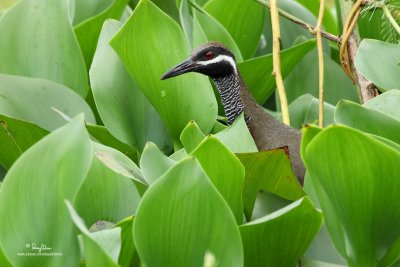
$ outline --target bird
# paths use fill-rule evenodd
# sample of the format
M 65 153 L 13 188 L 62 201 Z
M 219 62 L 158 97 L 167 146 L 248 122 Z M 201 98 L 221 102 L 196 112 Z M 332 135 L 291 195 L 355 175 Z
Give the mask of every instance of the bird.
M 263 109 L 253 98 L 238 69 L 234 54 L 226 47 L 222 44 L 217 42 L 209 42 L 195 48 L 188 58 L 165 73 L 160 79 L 163 80 L 191 72 L 199 73 L 208 76 L 213 82 L 218 90 L 227 120 L 227 124 L 231 125 L 240 114 L 244 113 L 245 121 L 259 151 L 270 150 L 280 148 L 284 148 L 290 159 L 294 173 L 297 177 L 301 185 L 304 182 L 305 168 L 300 156 L 301 132 L 277 120 Z

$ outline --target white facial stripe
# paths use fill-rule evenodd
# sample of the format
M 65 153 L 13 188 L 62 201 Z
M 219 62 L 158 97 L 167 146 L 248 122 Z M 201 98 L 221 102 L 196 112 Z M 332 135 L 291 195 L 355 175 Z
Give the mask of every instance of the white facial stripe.
M 233 58 L 229 56 L 225 55 L 218 55 L 218 56 L 210 60 L 205 61 L 201 61 L 197 62 L 197 63 L 205 66 L 211 64 L 220 62 L 224 61 L 229 63 L 232 67 L 233 68 L 235 73 L 237 73 L 236 64 Z

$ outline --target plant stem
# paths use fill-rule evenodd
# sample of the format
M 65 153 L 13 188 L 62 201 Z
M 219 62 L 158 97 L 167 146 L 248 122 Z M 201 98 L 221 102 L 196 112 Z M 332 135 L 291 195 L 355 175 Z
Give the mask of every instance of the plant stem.
M 317 24 L 315 28 L 315 33 L 317 41 L 318 54 L 319 70 L 319 127 L 323 129 L 324 123 L 324 66 L 323 47 L 321 33 L 322 22 L 324 14 L 325 6 L 325 0 L 320 0 L 320 6 Z
M 287 100 L 284 86 L 281 72 L 280 59 L 280 35 L 279 16 L 278 9 L 277 0 L 271 0 L 270 3 L 271 20 L 272 28 L 272 42 L 273 48 L 272 46 L 273 54 L 273 74 L 275 77 L 277 89 L 280 101 L 283 123 L 290 125 L 290 123 Z
M 400 27 L 397 23 L 395 19 L 394 19 L 386 5 L 383 5 L 381 8 L 389 21 L 395 30 L 400 34 Z
M 378 93 L 376 87 L 369 81 L 355 68 L 354 63 L 355 56 L 360 42 L 360 37 L 356 23 L 358 16 L 360 12 L 360 5 L 362 1 L 358 0 L 355 5 L 352 0 L 339 0 L 339 3 L 341 11 L 342 21 L 347 21 L 343 28 L 343 33 L 342 46 L 340 49 L 344 52 L 340 58 L 341 62 L 345 58 L 346 71 L 350 72 L 354 80 L 353 80 L 357 87 L 361 103 L 364 103 L 370 99 L 374 98 Z
M 315 35 L 315 27 L 314 27 L 302 20 L 283 10 L 278 8 L 279 15 L 297 24 L 307 30 L 312 34 Z M 340 38 L 337 36 L 327 32 L 321 30 L 321 36 L 331 41 L 338 43 L 340 43 Z M 271 9 L 270 2 L 266 2 L 263 0 L 254 0 L 265 7 Z

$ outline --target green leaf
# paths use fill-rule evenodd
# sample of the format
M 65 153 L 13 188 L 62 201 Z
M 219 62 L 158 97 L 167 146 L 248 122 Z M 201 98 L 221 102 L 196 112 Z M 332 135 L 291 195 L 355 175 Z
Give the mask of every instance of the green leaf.
M 317 98 L 319 97 L 318 86 L 319 81 L 318 76 L 318 67 L 317 52 L 314 48 L 310 53 L 303 57 L 301 61 L 297 65 L 285 79 L 285 88 L 290 88 L 290 90 L 286 90 L 288 101 L 289 103 L 293 101 L 297 98 L 305 94 L 310 94 Z M 346 99 L 357 102 L 359 101 L 359 97 L 356 88 L 348 77 L 344 73 L 339 64 L 338 64 L 327 55 L 324 55 L 324 67 L 325 73 L 330 75 L 325 75 L 324 86 L 324 101 L 333 105 L 336 105 L 339 100 Z
M 228 5 L 225 0 L 210 0 L 205 4 L 204 9 L 221 23 L 231 35 L 239 48 L 244 59 L 248 59 L 254 55 L 257 49 L 263 27 L 264 19 L 264 8 L 259 4 L 254 1 L 231 0 Z
M 147 183 L 143 177 L 143 176 L 136 164 L 132 161 L 125 155 L 121 152 L 110 147 L 97 145 L 98 149 L 95 151 L 95 155 L 103 164 L 116 173 L 132 179 L 138 187 L 140 185 L 147 185 Z
M 75 27 L 75 33 L 80 45 L 87 67 L 89 67 L 92 61 L 93 56 L 95 53 L 96 47 L 102 27 L 104 21 L 108 18 L 119 19 L 125 7 L 129 0 L 113 0 L 106 8 L 89 19 L 84 21 Z M 86 0 L 84 1 L 77 1 L 80 2 L 89 2 Z M 101 2 L 110 2 L 109 0 Z M 75 9 L 79 11 L 79 8 Z
M 400 144 L 400 121 L 379 111 L 369 109 L 362 106 L 358 104 L 348 101 L 343 101 L 338 104 L 336 109 L 335 116 L 335 122 L 343 124 L 358 129 L 362 131 L 380 136 L 388 139 Z
M 258 151 L 253 139 L 244 120 L 243 113 L 235 121 L 231 126 L 219 132 L 215 135 L 218 139 L 234 153 L 241 153 L 254 152 Z
M 372 82 L 383 90 L 400 89 L 400 78 L 398 74 L 400 71 L 400 45 L 396 44 L 386 43 L 381 41 L 369 39 L 364 39 L 358 48 L 355 60 L 355 66 L 359 72 Z
M 290 122 L 292 127 L 296 128 L 301 129 L 304 124 L 312 124 L 318 122 L 319 114 L 319 100 L 311 95 L 308 94 L 301 96 L 292 102 L 289 106 Z M 324 103 L 324 125 L 325 127 L 334 122 L 334 115 L 335 107 L 328 103 Z
M 164 12 L 177 21 L 179 21 L 179 18 L 178 5 L 177 5 L 175 0 L 153 0 L 152 2 L 160 8 Z
M 240 160 L 244 166 L 246 171 L 245 181 L 243 187 L 244 210 L 247 219 L 250 220 L 258 192 L 261 190 L 270 192 L 284 198 L 291 200 L 296 200 L 305 195 L 296 177 L 293 173 L 292 167 L 289 159 L 284 150 L 280 149 L 275 150 L 265 151 L 255 153 L 237 154 Z
M 143 151 L 140 161 L 140 167 L 143 174 L 148 184 L 152 184 L 169 169 L 177 162 L 169 158 L 162 153 L 155 144 L 151 143 L 147 143 Z
M 329 6 L 325 6 L 323 19 L 322 24 L 326 31 L 332 34 L 338 35 L 336 34 L 340 33 L 338 31 L 338 26 L 336 20 L 331 11 L 331 9 Z M 320 0 L 297 0 L 297 3 L 298 2 L 312 12 L 312 14 L 316 17 L 318 17 L 319 13 Z
M 200 163 L 203 169 L 210 179 L 213 184 L 221 194 L 231 209 L 239 225 L 243 222 L 243 213 L 242 190 L 245 174 L 245 169 L 238 158 L 214 136 L 210 135 L 191 153 Z
M 301 149 L 301 156 L 303 159 L 305 151 L 305 150 L 311 141 L 322 129 L 314 125 L 306 125 L 306 126 L 302 128 L 302 132 Z
M 142 151 L 147 141 L 153 141 L 166 152 L 172 151 L 172 145 L 170 139 L 158 113 L 146 98 L 138 86 L 129 75 L 117 55 L 108 43 L 109 39 L 118 31 L 122 23 L 112 20 L 107 20 L 104 24 L 100 37 L 97 49 L 90 72 L 90 79 L 97 108 L 104 124 L 115 137 L 133 147 L 137 147 L 139 151 Z
M 247 60 L 238 64 L 238 67 L 253 97 L 258 103 L 263 104 L 267 99 L 275 90 L 276 86 L 274 76 L 272 75 L 273 69 L 272 58 L 272 54 L 267 55 Z M 285 50 L 281 51 L 281 58 L 282 74 L 285 78 L 296 65 L 309 51 L 315 47 L 315 40 L 310 40 L 303 43 Z
M 170 18 L 148 0 L 142 0 L 136 8 L 132 16 L 110 42 L 123 61 L 129 72 L 159 113 L 172 137 L 177 141 L 181 132 L 190 120 L 195 120 L 204 133 L 208 133 L 213 127 L 217 112 L 217 104 L 210 84 L 206 77 L 196 74 L 189 74 L 164 81 L 159 80 L 162 74 L 190 55 L 188 44 L 179 26 Z
M 198 21 L 193 20 L 191 9 L 188 0 L 184 0 L 179 2 L 179 16 L 181 27 L 188 41 L 191 46 L 193 45 L 193 29 L 195 25 L 199 26 Z M 204 33 L 201 33 L 202 37 L 204 37 Z
M 180 139 L 181 142 L 184 146 L 187 153 L 191 153 L 201 142 L 205 137 L 205 136 L 194 121 L 190 121 L 186 127 L 184 129 L 181 134 Z
M 6 116 L 0 115 L 0 165 L 8 170 L 18 157 L 25 151 L 35 143 L 49 133 L 45 130 L 34 124 L 20 120 L 15 119 Z
M 66 123 L 65 119 L 58 114 L 54 109 L 58 110 L 71 117 L 73 117 L 83 112 L 85 115 L 85 122 L 96 123 L 93 114 L 89 107 L 81 97 L 65 86 L 47 80 L 0 74 L 0 113 L 13 118 L 30 122 L 35 124 L 46 130 L 51 131 Z
M 237 62 L 243 61 L 241 53 L 237 45 L 230 34 L 224 27 L 221 23 L 220 23 L 213 17 L 203 10 L 200 11 L 194 8 L 193 13 L 193 20 L 198 20 L 198 22 L 201 27 L 201 29 L 208 41 L 216 41 L 221 43 L 228 47 L 232 51 L 235 56 Z M 195 47 L 203 43 L 194 43 L 193 46 Z
M 102 220 L 115 223 L 130 215 L 135 214 L 140 198 L 139 194 L 134 184 L 131 179 L 115 172 L 107 167 L 100 161 L 98 157 L 95 157 L 92 162 L 92 165 L 85 181 L 82 185 L 76 198 L 75 205 L 77 211 L 84 219 L 88 225 L 92 225 L 98 221 Z M 93 145 L 95 153 L 107 152 L 110 148 L 104 146 L 93 142 Z
M 213 186 L 195 158 L 190 157 L 177 164 L 148 189 L 139 206 L 133 229 L 134 238 L 139 254 L 145 265 L 149 267 L 156 266 L 176 267 L 185 266 L 202 267 L 206 253 L 213 254 L 219 266 L 225 267 L 243 266 L 243 254 L 239 231 L 233 215 L 225 201 Z
M 1 248 L 13 266 L 77 266 L 79 262 L 79 246 L 73 230 L 73 224 L 64 205 L 64 199 L 74 202 L 78 191 L 88 173 L 92 158 L 92 150 L 88 135 L 85 130 L 82 115 L 61 128 L 48 135 L 25 152 L 14 164 L 7 174 L 1 187 L 0 196 L 0 218 L 8 218 L 0 224 Z M 18 256 L 18 253 L 38 253 L 33 248 L 33 242 L 39 247 L 43 244 L 52 249 L 45 252 L 61 253 L 63 256 L 41 257 Z
M 72 4 L 73 10 L 73 18 L 72 20 L 74 25 L 76 25 L 80 24 L 84 21 L 85 21 L 89 20 L 105 10 L 109 7 L 110 7 L 114 0 L 72 0 Z
M 395 118 L 400 121 L 400 90 L 390 90 L 373 98 L 366 102 L 365 102 L 363 106 L 372 109 L 379 111 Z
M 318 234 L 309 247 L 307 251 L 302 260 L 302 264 L 308 265 L 303 262 L 307 262 L 306 259 L 311 259 L 321 261 L 328 266 L 323 265 L 320 267 L 329 267 L 329 264 L 340 264 L 345 265 L 346 263 L 345 259 L 342 257 L 336 249 L 329 234 L 326 224 L 324 222 Z M 317 195 L 313 187 L 310 179 L 307 173 L 306 175 L 303 187 L 308 196 L 317 208 L 320 209 L 320 205 L 318 200 Z M 311 141 L 313 137 L 323 129 L 315 127 L 308 127 L 303 130 L 303 136 L 302 145 Z M 306 143 L 304 139 L 309 139 Z M 301 149 L 305 150 L 306 146 Z
M 97 142 L 112 148 L 116 149 L 135 162 L 135 163 L 138 162 L 138 151 L 134 148 L 122 142 L 117 139 L 110 133 L 106 127 L 98 125 L 88 124 L 86 126 L 88 131 L 93 139 Z
M 98 266 L 101 267 L 117 267 L 118 265 L 116 262 L 118 258 L 119 252 L 121 245 L 121 241 L 120 237 L 121 229 L 119 228 L 107 229 L 94 233 L 90 233 L 85 224 L 82 218 L 78 215 L 73 206 L 70 202 L 66 200 L 65 203 L 72 219 L 75 224 L 80 231 L 82 235 L 83 243 L 85 254 L 85 266 L 92 267 Z
M 385 255 L 393 244 L 400 236 L 400 208 L 397 204 L 398 195 L 397 190 L 400 185 L 400 181 L 392 178 L 398 176 L 399 168 L 400 152 L 373 138 L 356 130 L 342 126 L 334 126 L 326 129 L 316 136 L 307 147 L 304 157 L 305 164 L 323 211 L 327 226 L 335 246 L 346 259 L 350 266 L 375 266 Z M 336 164 L 325 164 L 332 161 Z
M 88 91 L 88 82 L 86 66 L 69 20 L 68 11 L 68 1 L 39 1 L 21 0 L 10 10 L 1 17 L 0 24 L 0 63 L 0 72 L 17 75 L 41 78 L 51 80 L 65 85 L 77 92 L 80 96 L 85 97 Z
M 269 215 L 246 224 L 240 226 L 240 230 L 243 242 L 245 259 L 245 266 L 295 266 L 319 230 L 323 219 L 322 213 L 315 209 L 315 208 L 307 196 Z
M 118 262 L 120 266 L 140 266 L 140 260 L 136 250 L 135 245 L 133 239 L 132 229 L 133 227 L 133 218 L 132 216 L 123 220 L 116 225 L 120 227 L 121 227 L 121 241 L 122 241 L 120 254 L 119 257 Z

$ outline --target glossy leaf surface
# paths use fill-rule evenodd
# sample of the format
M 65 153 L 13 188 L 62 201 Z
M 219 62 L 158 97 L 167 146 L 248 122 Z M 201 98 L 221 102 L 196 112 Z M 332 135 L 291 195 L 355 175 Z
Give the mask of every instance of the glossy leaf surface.
M 68 1 L 39 1 L 21 0 L 8 12 L 3 16 L 0 22 L 0 61 L 0 72 L 17 75 L 41 78 L 51 80 L 65 85 L 72 89 L 84 98 L 88 91 L 88 80 L 86 68 L 79 46 L 70 23 L 68 12 Z
M 189 46 L 178 24 L 169 17 L 148 0 L 141 0 L 131 17 L 111 41 L 111 44 L 121 58 L 130 74 L 159 113 L 169 132 L 177 142 L 182 130 L 190 120 L 194 120 L 204 132 L 208 133 L 213 127 L 217 111 L 217 105 L 210 85 L 206 77 L 194 74 L 189 74 L 164 81 L 160 81 L 160 77 L 168 70 L 190 55 Z M 146 28 L 141 26 L 146 24 Z
M 225 201 L 213 186 L 195 158 L 191 157 L 176 165 L 148 189 L 140 204 L 133 228 L 134 240 L 141 258 L 147 267 L 158 266 L 174 267 L 187 266 L 203 266 L 204 257 L 207 252 L 212 253 L 220 266 L 234 267 L 243 265 L 243 258 L 242 245 L 239 233 L 234 217 Z M 225 242 L 229 238 L 229 243 Z
M 85 121 L 92 123 L 96 123 L 93 114 L 89 107 L 80 96 L 68 88 L 64 86 L 47 80 L 10 75 L 0 74 L 0 108 L 0 114 L 34 123 L 46 130 L 51 131 L 59 127 L 67 122 L 56 110 L 60 111 L 64 114 L 71 118 L 81 113 L 85 113 Z
M 144 95 L 139 87 L 131 78 L 117 55 L 108 43 L 110 39 L 120 28 L 122 23 L 112 20 L 107 20 L 104 25 L 90 72 L 90 79 L 95 101 L 102 120 L 111 133 L 123 142 L 135 147 L 141 152 L 148 140 L 154 142 L 167 152 L 172 149 L 172 145 L 168 135 L 159 115 Z
M 400 181 L 392 178 L 398 176 L 399 168 L 400 152 L 373 138 L 356 130 L 342 126 L 337 126 L 328 128 L 313 138 L 307 147 L 304 156 L 304 160 L 310 177 L 325 216 L 327 226 L 335 246 L 346 259 L 349 265 L 356 266 L 376 266 L 378 262 L 384 258 L 393 244 L 400 236 L 400 207 L 396 204 L 397 194 L 396 188 L 400 187 Z M 327 159 L 336 163 L 334 164 L 326 164 Z
M 80 116 L 61 128 L 48 135 L 32 147 L 17 160 L 6 176 L 0 192 L 0 218 L 7 218 L 0 226 L 0 245 L 5 254 L 13 265 L 24 266 L 49 266 L 78 265 L 80 257 L 78 243 L 73 230 L 73 224 L 64 205 L 64 199 L 75 201 L 77 193 L 89 170 L 92 158 L 92 150 L 88 136 L 85 130 L 82 117 Z M 36 253 L 33 243 L 39 247 L 43 244 L 51 248 L 51 252 L 69 256 L 40 257 L 18 256 L 18 253 Z

